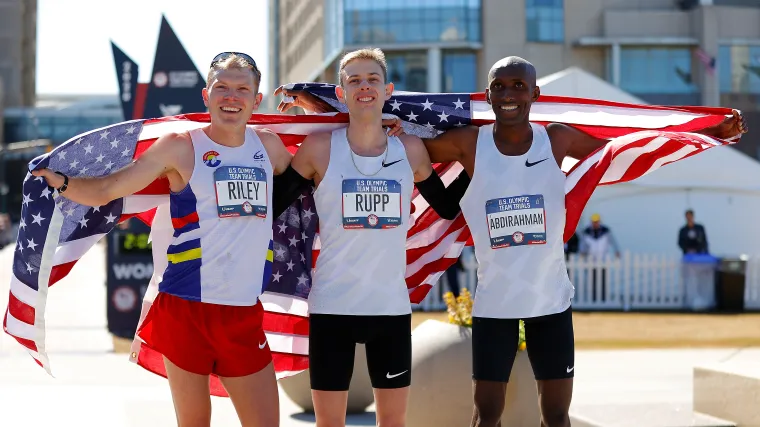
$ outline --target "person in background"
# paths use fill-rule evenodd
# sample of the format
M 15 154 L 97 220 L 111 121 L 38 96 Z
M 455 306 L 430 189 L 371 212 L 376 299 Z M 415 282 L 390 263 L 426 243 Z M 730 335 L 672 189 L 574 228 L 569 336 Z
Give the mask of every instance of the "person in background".
M 620 252 L 616 241 L 610 229 L 601 223 L 601 218 L 598 213 L 594 213 L 591 217 L 591 225 L 584 230 L 580 238 L 580 252 L 590 260 L 595 261 L 600 261 L 606 258 L 610 251 L 614 251 L 616 257 L 620 258 Z M 600 298 L 603 302 L 607 297 L 606 280 L 607 272 L 605 267 L 597 267 L 593 269 L 592 284 L 592 295 L 593 301 L 597 301 L 597 282 L 601 280 L 601 291 Z
M 686 224 L 680 229 L 679 233 L 678 244 L 684 255 L 693 253 L 700 254 L 708 254 L 709 252 L 705 228 L 700 224 L 695 223 L 693 210 L 690 209 L 685 212 Z

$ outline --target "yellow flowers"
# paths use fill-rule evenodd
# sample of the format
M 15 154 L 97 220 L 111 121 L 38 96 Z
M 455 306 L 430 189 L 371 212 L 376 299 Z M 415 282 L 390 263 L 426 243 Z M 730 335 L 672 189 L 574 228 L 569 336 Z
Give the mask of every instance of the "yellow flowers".
M 471 294 L 468 289 L 463 288 L 459 296 L 455 298 L 452 292 L 447 292 L 443 295 L 443 299 L 447 306 L 448 320 L 450 323 L 466 327 L 472 327 L 472 310 L 473 300 Z M 526 347 L 524 323 L 521 319 L 519 322 L 519 330 L 518 351 L 524 351 Z
M 469 290 L 463 288 L 459 296 L 455 299 L 452 292 L 446 292 L 443 296 L 444 301 L 446 302 L 449 322 L 455 324 L 468 327 L 472 327 L 472 314 L 471 316 L 473 302 Z

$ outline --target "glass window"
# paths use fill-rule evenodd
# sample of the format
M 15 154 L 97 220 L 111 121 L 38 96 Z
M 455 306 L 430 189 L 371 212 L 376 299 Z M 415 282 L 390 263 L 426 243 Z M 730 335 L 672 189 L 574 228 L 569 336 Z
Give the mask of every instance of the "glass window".
M 564 9 L 563 0 L 526 0 L 526 36 L 528 41 L 535 42 L 564 42 Z
M 620 76 L 620 87 L 633 94 L 682 94 L 697 93 L 698 90 L 693 81 L 691 69 L 691 50 L 687 48 L 651 47 L 623 47 L 621 51 Z
M 718 70 L 720 82 L 720 91 L 723 93 L 749 93 L 756 94 L 760 93 L 760 46 L 726 45 L 719 47 L 718 64 Z
M 384 1 L 344 0 L 345 28 L 344 36 L 346 44 L 399 43 L 408 43 L 446 41 L 481 41 L 480 26 L 481 0 L 419 0 L 415 1 L 401 0 Z
M 468 52 L 444 52 L 443 57 L 442 76 L 443 80 L 442 88 L 444 93 L 471 93 L 477 91 L 476 87 L 477 83 L 476 57 L 474 53 Z
M 402 53 L 390 52 L 386 53 L 386 58 L 388 66 L 389 81 L 393 83 L 395 90 L 408 91 L 416 91 L 423 92 L 427 90 L 427 54 L 423 51 L 418 52 L 406 52 Z

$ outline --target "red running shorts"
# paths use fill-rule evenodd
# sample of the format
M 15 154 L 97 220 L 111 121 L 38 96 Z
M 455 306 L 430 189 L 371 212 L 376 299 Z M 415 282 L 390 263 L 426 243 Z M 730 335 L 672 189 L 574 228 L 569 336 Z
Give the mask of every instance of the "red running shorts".
M 191 301 L 167 293 L 159 293 L 138 332 L 139 337 L 144 340 L 146 344 L 162 354 L 175 365 L 184 370 L 201 375 L 215 374 L 222 377 L 237 377 L 249 375 L 260 371 L 273 360 L 262 325 L 264 311 L 261 302 L 253 306 L 230 306 Z

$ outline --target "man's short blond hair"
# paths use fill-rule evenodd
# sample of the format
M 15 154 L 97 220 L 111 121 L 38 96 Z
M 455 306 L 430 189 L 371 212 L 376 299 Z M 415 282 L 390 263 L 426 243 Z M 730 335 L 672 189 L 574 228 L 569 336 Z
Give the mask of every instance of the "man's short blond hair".
M 341 59 L 338 72 L 339 83 L 343 85 L 344 69 L 351 61 L 362 59 L 367 59 L 375 61 L 381 67 L 383 76 L 384 82 L 388 83 L 387 74 L 387 63 L 383 51 L 378 48 L 364 48 L 345 54 Z
M 261 80 L 261 73 L 254 64 L 252 64 L 241 56 L 231 54 L 230 56 L 213 64 L 210 69 L 207 78 L 207 88 L 210 84 L 215 74 L 222 70 L 235 69 L 250 69 L 254 75 L 254 83 L 258 86 Z

